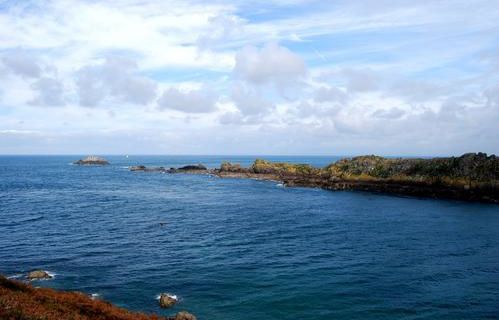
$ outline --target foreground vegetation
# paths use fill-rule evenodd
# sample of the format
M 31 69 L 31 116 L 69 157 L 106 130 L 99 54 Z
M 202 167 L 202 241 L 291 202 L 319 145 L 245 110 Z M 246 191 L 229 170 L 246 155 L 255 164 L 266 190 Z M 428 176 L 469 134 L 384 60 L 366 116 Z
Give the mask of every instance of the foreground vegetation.
M 188 320 L 195 319 L 193 316 L 182 312 L 173 317 L 163 317 L 128 311 L 128 310 L 114 306 L 106 302 L 92 299 L 84 293 L 74 292 L 63 292 L 45 288 L 34 288 L 30 285 L 17 281 L 10 280 L 0 275 L 0 319 L 19 320 L 61 320 L 65 319 L 82 320 L 175 320 Z

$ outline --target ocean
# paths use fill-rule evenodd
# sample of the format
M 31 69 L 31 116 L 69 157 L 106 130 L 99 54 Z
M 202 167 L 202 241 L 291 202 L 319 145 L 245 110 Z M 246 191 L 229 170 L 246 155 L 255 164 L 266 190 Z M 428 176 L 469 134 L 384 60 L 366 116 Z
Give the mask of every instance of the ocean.
M 238 179 L 222 179 L 206 175 L 166 174 L 127 171 L 130 165 L 159 165 L 171 167 L 200 163 L 216 168 L 224 160 L 250 165 L 255 157 L 247 156 L 108 156 L 111 166 L 91 167 L 70 165 L 79 156 L 0 156 L 0 273 L 14 278 L 34 269 L 44 269 L 56 275 L 53 280 L 33 282 L 38 286 L 86 292 L 129 309 L 167 315 L 185 309 L 202 319 L 261 320 L 280 319 L 499 319 L 499 205 L 415 198 L 370 193 L 283 187 L 275 182 Z M 339 157 L 269 157 L 265 159 L 325 166 Z M 181 300 L 173 309 L 160 309 L 156 297 L 163 292 L 174 294 Z

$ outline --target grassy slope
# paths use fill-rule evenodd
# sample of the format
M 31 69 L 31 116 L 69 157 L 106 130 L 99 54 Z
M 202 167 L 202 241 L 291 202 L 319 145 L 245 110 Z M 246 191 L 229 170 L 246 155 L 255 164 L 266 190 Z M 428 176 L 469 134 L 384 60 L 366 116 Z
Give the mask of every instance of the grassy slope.
M 45 288 L 34 288 L 30 285 L 25 284 L 17 281 L 13 281 L 0 276 L 0 319 L 33 320 L 59 320 L 64 319 L 85 320 L 89 319 L 98 320 L 157 320 L 161 319 L 166 320 L 167 318 L 157 316 L 131 312 L 103 301 L 93 300 L 83 293 L 73 292 L 61 292 Z
M 448 198 L 473 201 L 481 201 L 499 203 L 499 158 L 493 155 L 489 156 L 483 153 L 471 153 L 456 157 L 421 159 L 387 158 L 375 156 L 362 156 L 340 160 L 323 168 L 317 168 L 304 164 L 278 163 L 257 159 L 250 168 L 242 168 L 238 165 L 223 163 L 217 174 L 224 177 L 248 177 L 282 181 L 290 186 L 301 186 L 318 187 L 334 190 L 357 190 L 372 191 L 438 198 Z
M 277 174 L 281 176 L 302 176 L 319 177 L 327 179 L 334 179 L 364 181 L 389 181 L 410 182 L 456 186 L 480 187 L 485 185 L 497 187 L 499 180 L 499 158 L 480 154 L 468 154 L 458 157 L 423 159 L 404 159 L 400 158 L 394 159 L 375 156 L 362 156 L 338 161 L 324 168 L 316 168 L 303 164 L 275 163 L 259 159 L 249 168 L 250 172 L 258 174 Z

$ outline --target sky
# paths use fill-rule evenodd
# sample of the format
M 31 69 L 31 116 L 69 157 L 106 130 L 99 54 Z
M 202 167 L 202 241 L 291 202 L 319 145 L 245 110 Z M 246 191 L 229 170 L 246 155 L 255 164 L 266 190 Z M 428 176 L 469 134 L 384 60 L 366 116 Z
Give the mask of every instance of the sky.
M 413 156 L 442 156 L 476 152 L 499 153 L 499 0 L 370 1 L 258 0 L 254 1 L 198 0 L 147 1 L 141 0 L 99 1 L 0 1 L 0 154 L 102 154 L 297 155 L 354 155 L 367 154 Z

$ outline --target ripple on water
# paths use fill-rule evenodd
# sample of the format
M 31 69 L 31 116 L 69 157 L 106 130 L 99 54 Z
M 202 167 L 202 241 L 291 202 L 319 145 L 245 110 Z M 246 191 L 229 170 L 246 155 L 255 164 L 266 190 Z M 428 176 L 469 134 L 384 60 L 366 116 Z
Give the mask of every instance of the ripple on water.
M 183 175 L 130 174 L 124 168 L 137 164 L 173 166 L 204 162 L 214 167 L 231 158 L 159 157 L 135 157 L 129 159 L 109 157 L 113 165 L 107 168 L 85 168 L 66 165 L 73 157 L 38 157 L 0 158 L 0 273 L 16 276 L 27 270 L 42 268 L 57 271 L 54 280 L 36 285 L 86 292 L 132 309 L 169 314 L 181 308 L 198 314 L 200 318 L 242 320 L 257 319 L 479 319 L 496 317 L 499 292 L 499 210 L 497 206 L 395 197 L 365 193 L 331 192 L 301 188 L 279 188 L 277 183 L 237 179 L 226 180 L 203 176 Z M 182 304 L 169 311 L 162 311 L 153 297 L 165 291 L 181 295 Z M 314 163 L 323 167 L 331 158 L 295 158 L 296 162 L 323 161 Z

